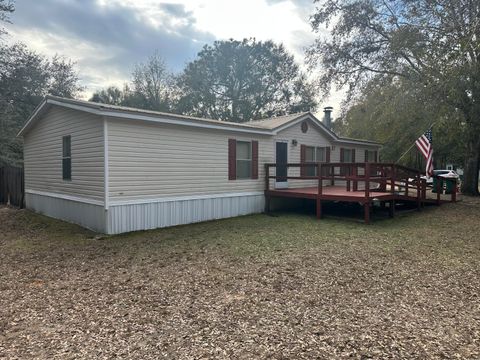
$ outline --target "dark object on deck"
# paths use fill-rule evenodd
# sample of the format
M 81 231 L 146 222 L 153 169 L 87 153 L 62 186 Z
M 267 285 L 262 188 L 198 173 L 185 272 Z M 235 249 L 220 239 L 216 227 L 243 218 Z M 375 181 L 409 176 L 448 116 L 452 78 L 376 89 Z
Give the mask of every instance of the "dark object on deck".
M 24 206 L 24 172 L 23 168 L 6 166 L 7 167 L 0 167 L 0 204 L 9 204 L 16 207 L 23 208 Z

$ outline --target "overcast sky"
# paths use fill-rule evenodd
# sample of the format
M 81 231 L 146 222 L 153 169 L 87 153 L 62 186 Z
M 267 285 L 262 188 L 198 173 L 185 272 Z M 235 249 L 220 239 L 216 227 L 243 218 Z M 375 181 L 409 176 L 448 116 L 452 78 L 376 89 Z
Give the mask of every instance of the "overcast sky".
M 19 41 L 25 42 L 30 48 L 49 56 L 56 54 L 64 55 L 75 61 L 83 84 L 87 87 L 85 98 L 96 90 L 111 85 L 121 85 L 129 79 L 134 64 L 145 61 L 157 49 L 172 71 L 180 72 L 188 61 L 192 60 L 204 44 L 209 44 L 218 39 L 241 39 L 254 36 L 258 40 L 272 40 L 283 43 L 290 52 L 294 54 L 299 63 L 303 62 L 305 49 L 314 39 L 308 20 L 315 7 L 312 0 L 172 0 L 168 1 L 148 0 L 15 0 L 16 10 L 11 17 L 12 24 L 8 26 L 10 42 Z M 338 112 L 340 96 L 335 94 L 321 105 L 333 105 Z

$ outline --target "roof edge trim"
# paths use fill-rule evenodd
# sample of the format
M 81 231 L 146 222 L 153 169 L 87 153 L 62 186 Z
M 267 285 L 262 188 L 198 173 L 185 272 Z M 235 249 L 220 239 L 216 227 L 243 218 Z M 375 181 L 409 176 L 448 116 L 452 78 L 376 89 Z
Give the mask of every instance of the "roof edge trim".
M 382 144 L 367 140 L 342 138 L 338 136 L 324 125 L 323 122 L 310 112 L 301 114 L 289 121 L 274 128 L 266 128 L 247 126 L 240 123 L 233 123 L 218 121 L 217 125 L 214 120 L 208 119 L 203 120 L 201 119 L 185 117 L 180 118 L 180 115 L 163 113 L 156 115 L 151 114 L 147 112 L 142 113 L 140 108 L 138 114 L 127 110 L 109 108 L 96 103 L 90 102 L 86 105 L 84 101 L 80 101 L 72 99 L 65 99 L 47 95 L 43 100 L 36 108 L 25 124 L 18 133 L 17 137 L 24 136 L 28 131 L 41 116 L 43 110 L 48 106 L 53 105 L 89 113 L 100 116 L 104 116 L 123 119 L 133 119 L 158 123 L 187 126 L 210 129 L 254 134 L 272 136 L 308 118 L 335 143 L 354 144 L 373 147 L 381 147 Z

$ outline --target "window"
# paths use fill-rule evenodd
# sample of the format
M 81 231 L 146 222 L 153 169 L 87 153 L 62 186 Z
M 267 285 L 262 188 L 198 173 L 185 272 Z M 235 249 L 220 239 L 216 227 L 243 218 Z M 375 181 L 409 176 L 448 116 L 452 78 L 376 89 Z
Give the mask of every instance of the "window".
M 341 148 L 340 151 L 340 162 L 343 163 L 355 163 L 355 149 Z M 340 174 L 343 175 L 351 175 L 351 167 L 349 166 L 343 166 L 341 167 L 340 168 Z
M 343 157 L 342 162 L 347 163 L 349 163 L 354 162 L 353 157 L 353 153 L 352 149 L 343 149 Z
M 322 147 L 316 147 L 306 146 L 305 149 L 305 162 L 308 163 L 326 162 L 326 148 Z M 310 166 L 306 167 L 305 174 L 307 176 L 317 176 L 317 167 L 312 165 L 313 166 Z
M 259 145 L 257 140 L 245 141 L 238 141 L 235 139 L 228 139 L 228 180 L 247 179 L 258 179 L 258 157 Z
M 317 147 L 316 150 L 316 162 L 326 162 L 326 149 L 322 147 Z
M 252 177 L 252 146 L 251 142 L 241 141 L 236 141 L 236 179 L 248 179 Z
M 315 147 L 313 147 L 307 146 L 305 149 L 305 162 L 315 162 Z
M 63 140 L 63 144 L 62 163 L 62 168 L 63 180 L 71 180 L 71 136 L 64 136 L 62 140 Z
M 375 162 L 377 161 L 376 157 L 376 151 L 372 150 L 365 150 L 365 162 Z

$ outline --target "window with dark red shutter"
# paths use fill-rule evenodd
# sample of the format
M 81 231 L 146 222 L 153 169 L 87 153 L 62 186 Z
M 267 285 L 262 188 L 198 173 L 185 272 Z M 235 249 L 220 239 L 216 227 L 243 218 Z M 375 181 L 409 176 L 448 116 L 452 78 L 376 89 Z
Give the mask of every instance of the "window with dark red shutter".
M 228 144 L 228 176 L 229 180 L 244 179 L 258 179 L 258 141 L 245 141 L 233 139 L 229 139 Z

